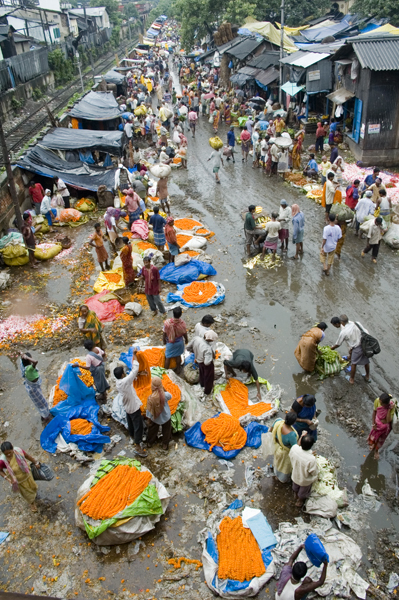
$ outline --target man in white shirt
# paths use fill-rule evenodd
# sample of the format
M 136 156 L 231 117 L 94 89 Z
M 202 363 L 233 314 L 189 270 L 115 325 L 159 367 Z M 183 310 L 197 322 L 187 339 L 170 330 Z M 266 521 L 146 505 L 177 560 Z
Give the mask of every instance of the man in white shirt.
M 343 314 L 338 317 L 334 317 L 331 319 L 331 323 L 334 327 L 342 329 L 335 345 L 331 346 L 331 349 L 336 349 L 345 341 L 347 342 L 349 349 L 349 357 L 351 364 L 351 371 L 348 379 L 350 384 L 354 384 L 354 380 L 356 372 L 357 365 L 365 365 L 365 381 L 370 383 L 370 362 L 368 357 L 363 352 L 361 341 L 361 328 L 364 332 L 369 333 L 360 323 L 356 324 L 355 322 L 349 321 L 347 315 Z
M 116 388 L 118 392 L 122 397 L 122 402 L 126 412 L 129 433 L 135 445 L 134 453 L 141 457 L 147 457 L 147 452 L 141 446 L 143 435 L 143 421 L 141 411 L 142 403 L 133 387 L 133 383 L 139 372 L 139 363 L 136 358 L 136 354 L 134 350 L 132 360 L 132 368 L 129 375 L 125 376 L 124 367 L 117 367 L 113 370 L 116 381 Z
M 214 381 L 214 365 L 213 360 L 215 356 L 212 345 L 218 338 L 217 334 L 212 330 L 208 329 L 202 337 L 196 335 L 193 339 L 186 347 L 187 350 L 194 352 L 196 363 L 198 364 L 200 377 L 199 382 L 204 389 L 204 393 L 207 395 L 212 392 Z
M 372 195 L 372 191 L 369 190 L 365 192 L 364 197 L 359 200 L 355 208 L 356 218 L 356 231 L 355 235 L 358 235 L 359 230 L 360 226 L 364 221 L 366 216 L 374 213 L 376 205 L 371 201 Z
M 276 144 L 273 143 L 270 152 L 271 152 L 272 164 L 270 176 L 273 174 L 277 174 L 277 170 L 278 162 L 280 155 L 281 154 L 279 149 Z
M 129 121 L 125 123 L 124 130 L 124 131 L 128 139 L 128 141 L 132 140 L 133 136 L 133 126 L 131 122 Z
M 184 117 L 184 120 L 182 120 L 182 126 L 184 132 L 184 123 L 186 122 L 188 113 L 188 108 L 182 101 L 179 106 L 179 115 L 182 117 Z
M 329 272 L 334 260 L 338 240 L 342 238 L 342 230 L 336 222 L 336 218 L 334 214 L 328 214 L 329 224 L 323 228 L 323 239 L 320 254 L 320 259 L 323 266 L 323 273 L 327 276 L 329 276 Z
M 315 457 L 311 451 L 315 439 L 304 430 L 298 443 L 291 447 L 289 454 L 292 467 L 291 480 L 292 478 L 292 488 L 297 499 L 296 506 L 301 507 L 310 495 L 313 482 L 318 478 L 318 466 Z
M 58 177 L 54 177 L 54 181 L 58 191 L 62 197 L 65 205 L 65 208 L 70 208 L 70 194 L 68 190 L 66 185 L 62 179 Z
M 212 315 L 205 315 L 200 322 L 195 325 L 194 334 L 194 335 L 199 337 L 203 337 L 204 335 L 215 321 Z
M 281 228 L 279 231 L 279 238 L 281 242 L 281 250 L 284 251 L 284 241 L 285 243 L 285 251 L 288 251 L 289 227 L 289 223 L 292 216 L 291 212 L 291 208 L 287 205 L 287 201 L 283 198 L 280 203 L 279 215 L 277 219 L 281 224 Z

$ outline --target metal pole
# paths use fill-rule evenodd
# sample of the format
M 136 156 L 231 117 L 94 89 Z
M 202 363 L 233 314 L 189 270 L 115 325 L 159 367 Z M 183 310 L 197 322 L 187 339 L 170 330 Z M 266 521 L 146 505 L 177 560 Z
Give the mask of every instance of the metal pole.
M 18 199 L 12 168 L 9 156 L 5 138 L 3 129 L 2 125 L 2 121 L 0 118 L 0 142 L 2 150 L 3 158 L 6 170 L 10 195 L 13 203 L 18 227 L 21 229 L 23 225 L 23 222 L 19 204 Z
M 90 45 L 89 39 L 88 24 L 86 10 L 86 3 L 84 0 L 83 2 L 84 16 L 85 20 L 87 36 L 88 43 L 87 50 L 88 48 L 90 63 L 92 72 L 93 82 L 94 84 L 94 78 L 95 74 Z
M 284 56 L 284 16 L 285 0 L 281 0 L 281 26 L 280 49 L 280 61 L 285 57 Z M 282 106 L 282 101 L 283 93 L 281 87 L 283 84 L 283 64 L 280 62 L 280 80 L 279 98 L 279 102 Z
M 79 53 L 80 52 L 76 51 L 76 55 L 78 69 L 81 83 L 82 92 L 84 92 L 84 87 L 82 75 L 80 62 L 79 57 Z
M 43 32 L 45 44 L 47 48 L 48 46 L 45 30 L 43 20 L 42 13 L 40 9 L 39 10 L 40 18 Z

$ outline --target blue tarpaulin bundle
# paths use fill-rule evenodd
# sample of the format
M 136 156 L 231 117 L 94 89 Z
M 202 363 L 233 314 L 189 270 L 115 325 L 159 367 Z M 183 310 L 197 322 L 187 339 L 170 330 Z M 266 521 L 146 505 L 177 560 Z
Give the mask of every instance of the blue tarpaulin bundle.
M 55 416 L 61 414 L 67 414 L 72 407 L 85 405 L 84 406 L 94 405 L 97 406 L 95 399 L 95 391 L 93 387 L 87 387 L 79 377 L 80 370 L 70 364 L 68 364 L 63 374 L 58 387 L 67 394 L 68 398 L 64 401 L 60 402 L 49 411 Z
M 104 444 L 110 442 L 110 438 L 101 434 L 110 430 L 109 426 L 103 426 L 98 420 L 99 405 L 94 400 L 90 403 L 87 402 L 83 405 L 78 405 L 70 407 L 68 411 L 59 414 L 46 426 L 41 435 L 40 440 L 42 448 L 47 451 L 53 453 L 57 450 L 57 445 L 55 441 L 58 435 L 61 433 L 66 443 L 76 443 L 80 451 L 95 452 L 101 452 Z M 92 429 L 90 433 L 86 435 L 77 435 L 71 434 L 70 420 L 79 418 L 92 422 Z
M 186 264 L 177 267 L 171 262 L 160 270 L 160 276 L 161 280 L 170 282 L 176 284 L 181 284 L 190 283 L 197 280 L 200 275 L 213 276 L 217 275 L 217 271 L 208 263 L 197 260 L 192 260 Z
M 210 445 L 205 440 L 205 435 L 201 429 L 201 423 L 197 421 L 190 429 L 185 432 L 185 438 L 187 445 L 200 449 L 210 450 Z M 249 425 L 244 428 L 247 434 L 247 438 L 245 446 L 256 448 L 259 448 L 261 444 L 261 435 L 268 432 L 268 427 L 252 421 Z M 234 458 L 239 454 L 240 450 L 238 449 L 229 451 L 225 451 L 219 446 L 214 446 L 212 450 L 217 457 L 229 460 Z M 215 418 L 219 415 L 216 415 L 212 418 Z

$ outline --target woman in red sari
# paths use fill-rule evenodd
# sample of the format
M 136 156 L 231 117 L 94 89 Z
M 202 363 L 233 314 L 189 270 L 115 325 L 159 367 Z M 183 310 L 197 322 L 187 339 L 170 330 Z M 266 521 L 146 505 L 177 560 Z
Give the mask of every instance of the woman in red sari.
M 230 126 L 231 122 L 231 110 L 229 105 L 227 103 L 224 112 L 224 117 L 226 125 Z
M 391 395 L 384 393 L 375 400 L 372 418 L 373 426 L 368 438 L 368 443 L 371 451 L 374 451 L 374 455 L 377 460 L 379 459 L 379 451 L 385 442 L 392 428 L 392 421 L 395 409 L 395 405 Z
M 124 245 L 120 253 L 120 256 L 122 264 L 125 285 L 126 287 L 130 285 L 134 282 L 135 278 L 135 273 L 133 268 L 132 249 L 129 238 L 123 236 Z

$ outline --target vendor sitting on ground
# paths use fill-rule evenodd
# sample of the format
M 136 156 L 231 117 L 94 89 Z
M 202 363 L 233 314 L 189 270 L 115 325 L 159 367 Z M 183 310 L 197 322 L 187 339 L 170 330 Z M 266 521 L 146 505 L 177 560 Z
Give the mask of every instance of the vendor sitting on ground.
M 314 437 L 308 434 L 307 431 L 303 431 L 297 445 L 292 446 L 289 454 L 292 467 L 291 480 L 292 478 L 292 488 L 297 499 L 295 506 L 302 507 L 306 499 L 310 496 L 312 485 L 317 479 L 318 475 L 318 467 L 315 456 L 311 451 L 315 441 Z
M 314 581 L 309 577 L 305 577 L 307 573 L 307 566 L 305 562 L 294 562 L 305 547 L 303 543 L 291 556 L 287 564 L 285 564 L 281 572 L 276 591 L 275 600 L 300 600 L 305 597 L 311 592 L 324 585 L 327 571 L 327 560 L 324 561 L 323 571 L 318 581 Z
M 259 401 L 261 400 L 260 385 L 258 378 L 258 375 L 253 363 L 254 357 L 253 353 L 246 349 L 239 349 L 235 350 L 231 359 L 229 360 L 224 360 L 225 379 L 236 376 L 234 369 L 238 369 L 238 370 L 251 375 L 255 381 L 257 389 L 257 397 Z
M 256 205 L 251 205 L 248 207 L 248 211 L 245 217 L 244 226 L 245 236 L 246 240 L 247 254 L 250 255 L 251 247 L 252 243 L 259 252 L 259 245 L 261 237 L 264 236 L 265 232 L 264 230 L 256 227 L 254 216 L 256 209 Z
M 308 162 L 303 172 L 303 175 L 309 177 L 313 179 L 317 179 L 318 177 L 318 165 L 315 159 L 315 155 L 312 153 L 308 156 L 310 157 Z

